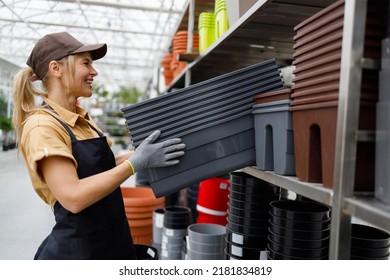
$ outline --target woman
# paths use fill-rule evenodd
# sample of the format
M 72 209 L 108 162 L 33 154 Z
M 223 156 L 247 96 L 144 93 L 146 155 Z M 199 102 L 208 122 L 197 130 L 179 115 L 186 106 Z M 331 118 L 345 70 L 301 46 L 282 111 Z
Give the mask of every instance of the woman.
M 120 184 L 137 171 L 147 168 L 168 166 L 180 163 L 178 157 L 183 156 L 185 145 L 177 138 L 154 144 L 161 132 L 156 131 L 143 141 L 135 151 L 127 153 L 115 158 L 110 148 L 111 140 L 105 137 L 86 111 L 76 105 L 79 97 L 90 97 L 92 93 L 92 82 L 98 74 L 91 62 L 105 56 L 107 49 L 106 43 L 86 46 L 66 32 L 47 34 L 37 42 L 27 61 L 28 66 L 17 74 L 14 81 L 14 111 L 13 120 L 18 136 L 19 147 L 23 155 L 35 190 L 41 198 L 53 208 L 56 222 L 50 235 L 43 241 L 34 258 L 39 259 L 136 259 L 129 227 L 126 217 L 120 188 Z M 41 80 L 44 92 L 37 91 L 33 85 L 34 80 Z M 42 96 L 45 100 L 41 106 L 35 106 L 34 95 Z

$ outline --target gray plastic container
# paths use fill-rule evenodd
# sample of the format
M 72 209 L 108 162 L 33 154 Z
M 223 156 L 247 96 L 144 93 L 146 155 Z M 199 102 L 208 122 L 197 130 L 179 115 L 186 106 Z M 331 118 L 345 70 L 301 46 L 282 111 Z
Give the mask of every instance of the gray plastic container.
M 266 61 L 196 84 L 169 94 L 157 97 L 122 109 L 133 143 L 136 147 L 155 130 L 159 129 L 161 133 L 158 142 L 171 138 L 180 137 L 186 145 L 185 155 L 180 158 L 180 164 L 171 167 L 147 169 L 146 171 L 155 196 L 159 197 L 171 194 L 189 185 L 245 167 L 255 164 L 255 145 L 254 124 L 252 112 L 253 96 L 260 93 L 283 89 L 282 79 L 275 58 Z
M 214 104 L 214 109 L 208 108 L 202 108 L 201 112 L 191 117 L 187 117 L 180 114 L 171 117 L 167 120 L 161 116 L 156 119 L 154 123 L 147 126 L 133 129 L 129 126 L 130 131 L 134 145 L 137 146 L 156 129 L 163 131 L 158 141 L 162 141 L 167 138 L 172 137 L 180 137 L 182 136 L 215 124 L 222 122 L 226 122 L 245 114 L 250 114 L 252 109 L 253 101 L 252 97 L 260 92 L 266 92 L 274 89 L 278 89 L 282 86 L 280 80 L 271 84 L 270 84 L 265 87 L 259 88 L 241 97 L 240 101 L 235 100 L 227 104 L 222 104 L 220 107 L 218 104 Z M 170 125 L 166 125 L 167 121 Z
M 390 162 L 390 103 L 377 103 L 376 108 L 376 143 L 375 169 L 375 198 L 380 201 L 386 204 L 390 204 L 390 174 L 389 170 Z
M 146 171 L 153 191 L 156 197 L 166 196 L 179 190 L 191 184 L 199 182 L 206 179 L 228 173 L 231 171 L 255 164 L 255 138 L 253 126 L 253 116 L 249 113 L 239 118 L 216 125 L 211 125 L 207 128 L 195 132 L 182 137 L 182 141 L 186 144 L 186 152 L 184 156 L 180 158 L 180 164 L 171 167 L 147 169 Z
M 164 209 L 162 208 L 158 208 L 160 209 L 155 209 L 153 212 L 153 241 L 155 244 L 159 244 L 161 247 L 162 237 L 163 228 L 164 214 Z
M 235 83 L 237 82 L 236 78 L 240 79 L 240 78 L 248 73 L 250 75 L 260 68 L 261 69 L 263 68 L 268 70 L 269 67 L 276 69 L 277 72 L 279 72 L 277 64 L 275 59 L 270 59 L 257 64 L 256 64 L 210 79 L 182 89 L 177 90 L 168 94 L 164 95 L 151 99 L 135 104 L 126 107 L 121 110 L 125 115 L 135 111 L 142 112 L 143 108 L 149 108 L 153 109 L 160 108 L 166 98 L 169 102 L 173 102 L 177 99 L 190 98 L 194 95 L 203 93 L 207 90 L 215 91 L 215 87 L 214 89 L 213 86 L 217 87 L 222 84 L 226 86 L 227 83 Z M 188 97 L 185 95 L 191 95 Z
M 253 110 L 255 125 L 256 164 L 259 169 L 264 170 L 273 171 L 278 174 L 283 175 L 295 175 L 295 168 L 294 145 L 292 121 L 292 117 L 289 107 L 290 100 L 284 100 L 282 101 L 271 102 L 267 103 L 254 105 Z
M 257 71 L 250 73 L 250 80 L 245 76 L 238 77 L 227 82 L 216 83 L 205 89 L 197 89 L 192 86 L 186 88 L 190 94 L 186 94 L 178 96 L 174 94 L 177 92 L 167 94 L 162 96 L 151 99 L 159 101 L 158 103 L 152 104 L 147 100 L 123 109 L 124 116 L 128 121 L 128 123 L 137 123 L 157 115 L 168 115 L 172 110 L 176 110 L 184 105 L 200 103 L 203 100 L 217 101 L 222 98 L 222 99 L 239 94 L 248 90 L 259 88 L 275 81 L 282 80 L 278 71 L 273 65 L 273 67 L 265 70 Z
M 180 137 L 194 132 L 194 129 L 199 130 L 204 128 L 206 124 L 212 123 L 218 124 L 230 118 L 236 118 L 240 111 L 246 113 L 246 110 L 250 110 L 253 103 L 253 96 L 263 92 L 267 92 L 283 88 L 283 82 L 277 65 L 275 60 L 273 59 L 244 68 L 188 87 L 180 90 L 126 107 L 122 109 L 133 143 L 136 147 L 157 128 L 163 132 L 158 141 L 163 141 L 164 137 Z
M 169 138 L 182 137 L 190 134 L 210 127 L 219 124 L 228 122 L 246 115 L 251 114 L 252 109 L 235 108 L 237 109 L 226 112 L 222 112 L 221 114 L 217 114 L 211 117 L 202 119 L 185 124 L 181 126 L 176 126 L 168 128 L 160 128 L 161 134 L 158 141 L 163 141 Z M 151 130 L 140 134 L 134 135 L 132 139 L 135 145 L 139 144 L 149 135 L 155 130 Z

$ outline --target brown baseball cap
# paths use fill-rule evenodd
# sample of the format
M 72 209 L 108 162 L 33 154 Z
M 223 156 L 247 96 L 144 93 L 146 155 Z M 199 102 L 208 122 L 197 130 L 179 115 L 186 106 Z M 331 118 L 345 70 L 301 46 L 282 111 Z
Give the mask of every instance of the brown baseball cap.
M 104 57 L 107 51 L 107 44 L 101 44 L 85 45 L 79 41 L 67 32 L 60 32 L 46 35 L 39 40 L 34 47 L 27 61 L 27 65 L 31 67 L 38 78 L 42 79 L 48 70 L 49 63 L 54 60 L 57 61 L 69 55 L 85 52 L 90 52 L 93 60 L 96 60 Z

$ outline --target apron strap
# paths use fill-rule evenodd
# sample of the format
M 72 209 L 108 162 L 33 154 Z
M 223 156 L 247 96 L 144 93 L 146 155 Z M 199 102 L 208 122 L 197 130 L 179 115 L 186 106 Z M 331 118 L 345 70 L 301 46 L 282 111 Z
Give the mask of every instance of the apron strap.
M 45 108 L 51 111 L 57 115 L 58 117 L 53 116 L 56 120 L 60 122 L 60 123 L 67 131 L 70 136 L 72 141 L 76 141 L 77 139 L 74 134 L 66 123 L 65 123 L 60 119 L 58 114 L 50 105 L 43 101 L 42 106 Z M 102 137 L 105 135 L 102 133 L 96 128 L 87 121 L 88 125 L 101 137 Z

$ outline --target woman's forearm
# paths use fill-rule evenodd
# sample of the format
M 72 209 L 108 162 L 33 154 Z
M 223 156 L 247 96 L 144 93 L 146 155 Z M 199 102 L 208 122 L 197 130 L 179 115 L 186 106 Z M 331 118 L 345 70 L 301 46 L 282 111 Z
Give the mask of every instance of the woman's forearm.
M 120 154 L 115 157 L 116 165 L 118 165 L 122 163 L 126 160 L 130 158 L 134 152 L 135 151 L 128 151 L 124 153 L 122 153 Z

